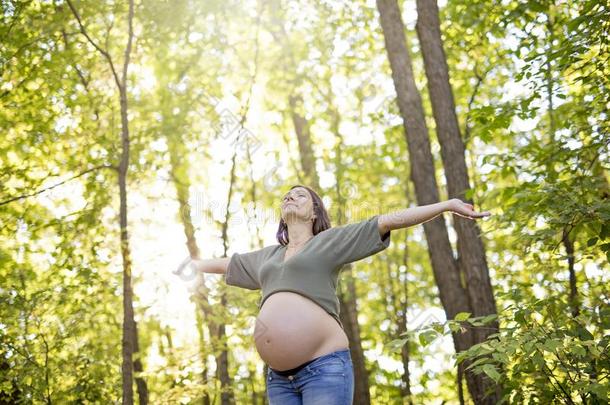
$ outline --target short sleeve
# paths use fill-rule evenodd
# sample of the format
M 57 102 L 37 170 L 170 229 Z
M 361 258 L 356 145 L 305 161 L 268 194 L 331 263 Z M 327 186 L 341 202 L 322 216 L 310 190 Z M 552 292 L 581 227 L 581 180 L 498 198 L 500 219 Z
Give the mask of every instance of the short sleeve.
M 260 289 L 259 277 L 260 269 L 266 258 L 267 249 L 261 249 L 245 253 L 234 253 L 231 257 L 225 275 L 225 283 L 229 285 L 253 290 Z
M 332 231 L 330 243 L 333 245 L 333 252 L 336 265 L 341 265 L 357 261 L 377 253 L 389 247 L 391 240 L 391 231 L 386 232 L 382 237 L 379 233 L 378 224 L 379 215 L 376 215 L 362 221 L 337 227 Z

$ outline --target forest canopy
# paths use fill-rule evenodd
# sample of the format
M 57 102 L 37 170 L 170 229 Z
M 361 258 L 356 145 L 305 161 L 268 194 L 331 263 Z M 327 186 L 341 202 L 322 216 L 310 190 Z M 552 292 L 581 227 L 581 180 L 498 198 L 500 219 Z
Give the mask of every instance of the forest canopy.
M 606 1 L 575 0 L 315 1 L 162 1 L 2 0 L 0 34 L 0 404 L 62 403 L 266 403 L 266 367 L 251 343 L 260 292 L 226 286 L 222 274 L 198 272 L 193 259 L 224 258 L 276 244 L 281 198 L 293 185 L 304 184 L 320 193 L 334 227 L 380 214 L 457 198 L 493 215 L 477 222 L 447 212 L 428 222 L 392 231 L 392 245 L 375 257 L 354 263 L 339 274 L 338 295 L 354 361 L 357 404 L 566 403 L 598 404 L 610 402 L 610 190 L 609 181 L 610 9 Z

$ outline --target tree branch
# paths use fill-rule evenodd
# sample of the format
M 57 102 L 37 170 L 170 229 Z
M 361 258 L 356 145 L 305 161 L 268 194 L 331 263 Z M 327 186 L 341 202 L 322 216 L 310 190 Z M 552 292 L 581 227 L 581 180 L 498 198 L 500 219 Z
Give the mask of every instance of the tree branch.
M 113 76 L 117 85 L 121 88 L 121 82 L 114 67 L 114 65 L 111 57 L 107 51 L 103 49 L 90 37 L 82 23 L 80 16 L 78 13 L 71 0 L 67 0 L 67 3 L 75 17 L 78 23 L 81 32 L 94 47 L 106 58 L 109 63 Z M 130 29 L 131 31 L 131 24 Z
M 117 167 L 112 165 L 100 165 L 84 171 L 74 176 L 59 183 L 46 188 L 42 189 L 30 194 L 27 194 L 10 198 L 10 199 L 0 202 L 0 206 L 22 199 L 40 194 L 41 193 L 61 185 L 69 181 L 82 176 L 90 172 L 103 168 L 109 168 L 117 170 Z

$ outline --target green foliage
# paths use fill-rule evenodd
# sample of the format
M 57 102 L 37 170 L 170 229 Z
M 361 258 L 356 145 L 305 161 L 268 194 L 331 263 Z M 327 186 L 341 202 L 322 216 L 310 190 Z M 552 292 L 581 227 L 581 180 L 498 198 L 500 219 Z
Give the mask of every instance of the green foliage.
M 610 82 L 608 4 L 595 0 L 490 2 L 482 0 L 454 0 L 441 9 L 442 34 L 473 187 L 466 195 L 494 215 L 480 224 L 500 314 L 474 318 L 466 311 L 447 321 L 413 327 L 407 309 L 440 307 L 427 246 L 421 227 L 393 232 L 393 245 L 378 258 L 354 265 L 361 335 L 369 369 L 372 400 L 377 403 L 399 403 L 403 371 L 372 360 L 371 351 L 402 364 L 407 348 L 415 404 L 456 400 L 455 368 L 442 358 L 443 371 L 431 372 L 428 362 L 438 340 L 500 320 L 500 330 L 487 341 L 455 356 L 456 362 L 471 361 L 469 368 L 503 384 L 507 403 L 608 402 L 610 215 L 608 101 Z M 297 108 L 308 124 L 325 194 L 331 198 L 331 220 L 344 222 L 345 207 L 379 212 L 412 206 L 416 203 L 402 122 L 399 118 L 376 8 L 369 2 L 316 2 L 297 8 L 280 1 L 244 8 L 241 2 L 136 1 L 136 34 L 127 87 L 131 136 L 130 196 L 142 190 L 146 179 L 200 185 L 218 195 L 218 185 L 228 182 L 212 164 L 231 155 L 215 156 L 214 142 L 229 143 L 217 133 L 220 117 L 212 98 L 237 100 L 234 117 L 248 104 L 246 125 L 271 152 L 237 159 L 234 193 L 253 196 L 261 208 L 275 207 L 277 188 L 301 177 L 296 139 L 281 145 L 295 133 L 288 97 L 301 94 L 304 102 Z M 117 165 L 121 146 L 118 93 L 106 60 L 85 39 L 65 2 L 4 1 L 0 29 L 0 201 L 21 197 L 0 206 L 0 400 L 12 396 L 13 402 L 105 403 L 120 400 L 121 313 L 116 178 L 114 170 L 95 167 Z M 208 367 L 209 383 L 203 384 L 201 350 L 208 350 L 203 337 L 183 344 L 172 343 L 173 330 L 142 308 L 137 310 L 144 368 L 152 402 L 187 403 L 206 393 L 216 399 L 221 387 Z M 74 2 L 91 36 L 115 58 L 115 68 L 121 70 L 128 2 Z M 229 350 L 249 350 L 247 316 L 255 316 L 255 297 L 231 290 L 227 313 L 213 318 L 217 323 L 230 319 L 235 333 Z M 255 361 L 232 357 L 229 362 L 238 403 L 263 394 L 264 386 Z M 425 103 L 428 96 L 415 34 L 410 24 L 405 31 L 412 49 L 416 79 Z M 281 162 L 288 170 L 261 171 L 269 163 Z M 177 165 L 169 151 L 194 165 Z M 438 159 L 436 177 L 445 177 Z M 37 193 L 68 178 L 66 184 Z M 161 358 L 156 366 L 146 361 L 151 357 Z M 130 209 L 130 221 L 142 206 Z M 248 127 L 259 114 L 258 128 Z M 200 329 L 212 319 L 198 320 Z M 164 219 L 172 225 L 179 217 Z
M 610 355 L 610 339 L 607 322 L 607 306 L 585 307 L 579 316 L 572 318 L 566 315 L 569 311 L 568 305 L 554 296 L 523 305 L 506 307 L 500 315 L 504 321 L 499 333 L 493 335 L 486 341 L 456 355 L 456 363 L 471 361 L 467 369 L 485 373 L 504 386 L 504 399 L 510 403 L 521 403 L 525 402 L 546 403 L 552 402 L 601 404 L 609 401 Z

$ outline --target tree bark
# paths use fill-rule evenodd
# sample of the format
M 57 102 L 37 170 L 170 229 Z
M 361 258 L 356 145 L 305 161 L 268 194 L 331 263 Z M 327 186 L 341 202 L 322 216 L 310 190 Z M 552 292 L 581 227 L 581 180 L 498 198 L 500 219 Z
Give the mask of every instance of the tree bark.
M 352 272 L 353 267 L 351 263 L 345 266 L 340 274 L 341 280 L 338 290 L 338 296 L 340 304 L 340 319 L 344 326 L 349 342 L 354 371 L 354 405 L 360 405 L 370 404 L 369 373 L 367 369 L 360 334 L 358 319 L 357 294 L 355 283 Z M 336 178 L 335 189 L 338 209 L 336 213 L 338 224 L 344 223 L 345 199 L 342 192 L 344 188 L 343 175 L 342 149 L 343 139 L 339 130 L 340 116 L 334 105 L 329 82 L 327 99 L 331 116 L 331 129 L 336 138 L 335 149 L 335 174 Z
M 195 234 L 195 228 L 192 222 L 192 215 L 191 208 L 188 203 L 190 196 L 189 190 L 190 186 L 190 181 L 188 177 L 189 167 L 188 161 L 183 158 L 187 153 L 183 139 L 176 135 L 176 128 L 171 125 L 170 105 L 168 97 L 163 97 L 161 103 L 164 114 L 163 125 L 163 132 L 167 141 L 170 160 L 170 173 L 176 190 L 179 212 L 179 218 L 182 223 L 188 252 L 191 258 L 199 258 L 200 254 Z M 207 368 L 207 352 L 206 347 L 212 346 L 205 344 L 203 335 L 204 319 L 212 319 L 212 308 L 207 299 L 209 292 L 204 283 L 204 279 L 202 273 L 197 273 L 192 296 L 196 305 L 197 321 L 201 328 L 200 337 L 200 351 L 203 370 L 200 380 L 205 387 L 208 383 Z M 203 395 L 202 401 L 205 405 L 210 403 L 210 398 L 206 390 Z M 210 333 L 210 337 L 214 339 L 215 335 Z
M 301 166 L 307 183 L 319 190 L 319 176 L 318 176 L 315 164 L 315 157 L 311 141 L 310 126 L 307 120 L 303 115 L 302 111 L 302 99 L 301 95 L 290 95 L 289 98 L 290 111 L 298 143 L 300 155 Z
M 409 303 L 409 298 L 408 279 L 407 274 L 410 268 L 409 263 L 410 254 L 409 253 L 409 238 L 407 232 L 405 238 L 405 248 L 403 252 L 402 265 L 406 268 L 403 289 L 398 288 L 398 292 L 395 294 L 397 303 L 396 306 L 396 311 L 399 315 L 397 322 L 398 329 L 396 338 L 401 338 L 402 333 L 406 332 L 408 328 L 408 319 L 407 310 Z M 401 350 L 401 359 L 403 364 L 404 372 L 402 376 L 401 394 L 405 404 L 412 405 L 413 403 L 410 380 L 410 372 L 409 365 L 410 357 L 409 344 L 410 340 L 408 338 Z M 408 183 L 405 183 L 405 190 L 407 201 L 413 200 L 410 188 Z M 390 281 L 398 283 L 399 277 L 397 276 Z M 401 271 L 397 270 L 398 274 Z
M 225 324 L 214 320 L 210 320 L 210 327 L 215 333 L 216 341 L 219 345 L 219 352 L 216 356 L 217 372 L 217 377 L 220 381 L 221 385 L 221 399 L 220 401 L 222 405 L 235 404 L 235 399 L 234 394 L 231 388 L 231 378 L 228 371 L 229 365 L 229 361 L 228 352 L 226 344 L 226 331 Z M 236 159 L 237 151 L 233 151 L 229 185 L 227 200 L 227 204 L 225 210 L 225 218 L 222 224 L 221 231 L 223 246 L 223 257 L 227 257 L 228 247 L 228 229 L 230 218 L 230 211 L 229 206 L 231 201 L 236 180 Z M 226 308 L 227 304 L 226 293 L 223 288 L 220 294 L 220 308 Z M 240 124 L 243 124 L 243 116 Z
M 473 204 L 472 198 L 466 198 L 465 194 L 470 188 L 463 141 L 460 133 L 452 89 L 450 84 L 448 67 L 442 43 L 438 8 L 436 0 L 416 0 L 418 17 L 416 27 L 422 51 L 437 135 L 440 145 L 449 198 L 458 198 Z M 460 270 L 466 277 L 466 288 L 473 316 L 498 315 L 483 244 L 480 235 L 480 229 L 475 221 L 454 215 L 454 225 L 457 235 L 458 262 Z M 481 394 L 487 389 L 496 391 L 488 397 L 480 395 L 475 398 L 476 403 L 497 403 L 501 397 L 501 388 L 490 379 L 483 377 Z M 499 324 L 496 319 L 484 328 L 475 329 L 474 343 L 484 342 L 488 336 L 499 331 Z
M 129 165 L 130 145 L 130 138 L 128 116 L 127 75 L 133 38 L 134 0 L 129 0 L 128 27 L 128 39 L 124 54 L 123 69 L 120 76 L 116 70 L 111 56 L 107 50 L 100 47 L 91 37 L 84 26 L 78 12 L 70 0 L 67 0 L 68 5 L 77 21 L 81 32 L 94 47 L 108 62 L 119 93 L 121 118 L 121 143 L 122 147 L 118 169 L 118 174 L 120 209 L 119 213 L 120 231 L 120 246 L 123 264 L 123 316 L 122 351 L 122 403 L 126 405 L 133 405 L 133 355 L 137 341 L 133 306 L 132 269 L 129 241 L 127 213 L 127 177 Z M 147 403 L 147 393 L 145 381 L 141 380 L 138 385 L 140 399 L 144 398 Z
M 139 405 L 148 405 L 148 391 L 146 381 L 142 377 L 136 376 L 135 379 L 138 395 Z M 141 373 L 143 370 L 143 366 L 140 357 L 141 355 L 139 345 L 138 335 L 137 322 L 134 321 L 134 349 L 135 353 L 139 354 L 135 359 L 133 363 L 134 371 L 137 373 Z
M 432 204 L 439 201 L 439 197 L 431 148 L 420 95 L 415 83 L 410 55 L 408 51 L 404 26 L 396 0 L 377 0 L 377 5 L 396 92 L 399 110 L 402 117 L 406 140 L 410 156 L 411 178 L 414 184 L 418 205 Z M 459 262 L 454 257 L 443 215 L 423 224 L 428 246 L 434 277 L 439 290 L 440 299 L 448 319 L 453 319 L 458 312 L 480 313 L 482 308 L 473 308 L 472 304 L 482 301 L 487 309 L 490 305 L 486 297 L 481 298 L 472 296 L 467 288 L 470 285 L 485 291 L 487 284 L 480 268 L 465 269 L 469 277 L 462 285 Z M 469 371 L 466 375 L 468 386 L 475 403 L 493 403 L 482 399 L 489 379 Z M 456 351 L 460 352 L 470 347 L 477 342 L 475 333 L 469 328 L 465 333 L 452 333 Z M 460 262 L 467 263 L 477 263 L 481 255 L 474 255 L 465 248 L 463 240 L 458 248 L 462 256 Z M 460 232 L 473 232 L 468 227 L 460 224 Z M 456 190 L 452 187 L 451 192 L 464 193 L 465 188 Z

